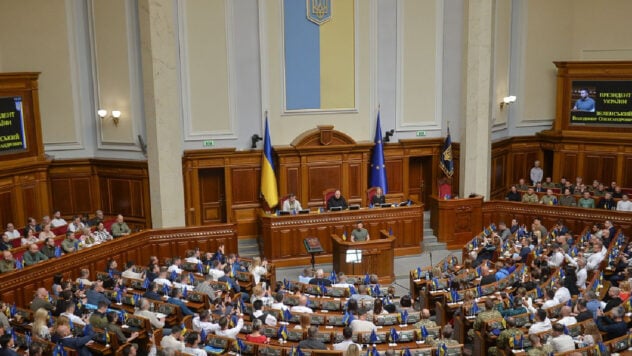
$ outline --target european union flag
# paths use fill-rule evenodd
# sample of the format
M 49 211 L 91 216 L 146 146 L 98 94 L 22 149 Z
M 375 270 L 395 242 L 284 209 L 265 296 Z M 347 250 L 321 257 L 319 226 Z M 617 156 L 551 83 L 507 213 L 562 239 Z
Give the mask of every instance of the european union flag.
M 191 285 L 194 285 L 195 283 L 195 278 L 193 274 L 193 273 L 190 272 L 189 275 L 189 281 Z
M 182 295 L 184 299 L 185 297 L 185 300 L 188 296 L 188 289 L 185 285 L 183 288 Z
M 382 136 L 380 118 L 380 114 L 378 110 L 375 136 L 374 141 L 375 145 L 373 151 L 371 163 L 370 176 L 370 187 L 381 187 L 385 195 L 387 192 L 387 181 L 386 177 L 384 157 Z
M 417 278 L 420 279 L 422 278 L 422 271 L 420 267 L 417 267 Z
M 480 284 L 477 285 L 477 289 L 478 297 L 484 296 L 483 295 L 483 293 L 482 288 Z
M 197 267 L 198 273 L 203 274 L 203 266 L 201 262 L 198 262 Z
M 379 340 L 379 339 L 375 331 L 376 330 L 372 330 L 372 331 L 370 335 L 370 342 L 373 343 L 373 344 L 378 342 Z
M 402 356 L 412 356 L 411 352 L 410 352 L 409 348 L 405 348 L 402 354 Z
M 447 135 L 444 141 L 443 147 L 441 152 L 439 165 L 442 170 L 447 177 L 452 177 L 454 172 L 454 168 L 452 152 L 451 139 L 449 126 L 447 130 Z
M 350 295 L 358 294 L 357 293 L 357 292 L 354 286 L 350 285 L 349 288 Z
M 140 300 L 140 295 L 138 294 L 133 294 L 133 300 L 135 305 L 138 305 Z
M 471 314 L 475 315 L 479 312 L 479 308 L 477 303 L 475 301 L 472 305 L 471 310 Z
M 246 346 L 244 342 L 239 338 L 237 338 L 237 345 L 238 343 L 239 350 L 243 352 L 246 348 Z
M 177 273 L 175 269 L 171 271 L 170 275 L 170 279 L 171 281 L 175 281 L 177 278 Z
M 400 313 L 401 320 L 403 324 L 407 324 L 408 316 L 408 312 L 409 311 L 405 310 Z
M 21 259 L 17 259 L 15 263 L 17 271 L 18 270 L 24 269 L 23 268 L 23 264 Z
M 169 296 L 169 286 L 167 284 L 163 284 L 162 290 L 164 294 L 165 295 Z
M 569 335 L 570 333 L 568 329 L 566 324 L 564 324 L 563 327 L 563 331 L 565 335 Z
M 541 298 L 543 297 L 543 293 L 539 285 L 538 286 L 537 284 L 536 289 L 537 298 Z
M 366 285 L 370 284 L 370 277 L 368 273 L 366 273 L 364 279 L 364 284 Z
M 289 308 L 287 308 L 283 310 L 283 318 L 284 320 L 289 322 L 291 320 L 292 316 L 291 312 L 290 312 Z
M 379 284 L 376 284 L 373 289 L 374 296 L 378 296 L 378 297 L 380 296 L 380 292 L 381 292 Z
M 61 246 L 57 246 L 55 247 L 54 256 L 56 257 L 60 257 L 62 255 L 62 251 L 60 247 Z
M 390 342 L 395 343 L 399 340 L 399 335 L 396 330 L 396 329 L 392 327 L 390 330 Z
M 52 356 L 67 356 L 67 354 L 63 346 L 59 343 L 53 348 Z
M 329 279 L 332 283 L 333 284 L 337 283 L 337 276 L 335 270 L 332 270 L 331 275 L 330 273 Z
M 350 324 L 354 319 L 353 314 L 348 312 L 345 312 L 345 313 L 343 316 L 342 322 L 346 325 L 350 325 Z
M 203 327 L 200 331 L 200 337 L 202 344 L 206 344 L 207 335 L 205 330 Z M 240 340 L 239 338 L 238 340 Z
M 429 334 L 424 324 L 423 326 L 422 324 L 421 329 L 421 335 L 423 339 L 424 337 L 424 339 L 429 336 Z
M 10 317 L 13 318 L 15 316 L 16 312 L 16 305 L 17 304 L 13 303 L 10 308 Z

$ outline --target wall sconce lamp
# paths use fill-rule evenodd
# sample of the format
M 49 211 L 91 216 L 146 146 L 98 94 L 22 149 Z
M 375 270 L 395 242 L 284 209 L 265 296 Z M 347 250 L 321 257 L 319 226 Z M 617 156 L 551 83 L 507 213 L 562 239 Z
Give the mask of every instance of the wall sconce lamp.
M 116 110 L 112 110 L 110 116 L 115 126 L 118 126 L 121 114 L 121 111 Z M 98 116 L 103 120 L 104 120 L 109 117 L 108 116 L 108 111 L 104 109 L 99 109 L 97 112 Z
M 262 140 L 264 139 L 257 134 L 253 134 L 251 137 L 251 149 L 256 149 L 257 142 Z
M 383 141 L 386 142 L 390 142 L 390 136 L 391 138 L 394 134 L 394 129 L 392 129 L 387 131 L 386 131 L 384 136 L 385 136 Z
M 501 111 L 505 106 L 507 106 L 516 101 L 516 96 L 512 96 L 507 96 L 502 99 L 504 100 L 500 102 L 500 107 Z

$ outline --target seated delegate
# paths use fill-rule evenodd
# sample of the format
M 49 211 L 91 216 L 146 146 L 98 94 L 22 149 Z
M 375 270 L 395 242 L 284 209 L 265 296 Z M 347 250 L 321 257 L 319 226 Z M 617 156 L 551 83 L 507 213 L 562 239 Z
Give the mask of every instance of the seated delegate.
M 332 208 L 339 207 L 343 209 L 343 210 L 349 208 L 345 199 L 341 194 L 340 190 L 336 190 L 334 195 L 327 200 L 327 209 L 331 210 Z

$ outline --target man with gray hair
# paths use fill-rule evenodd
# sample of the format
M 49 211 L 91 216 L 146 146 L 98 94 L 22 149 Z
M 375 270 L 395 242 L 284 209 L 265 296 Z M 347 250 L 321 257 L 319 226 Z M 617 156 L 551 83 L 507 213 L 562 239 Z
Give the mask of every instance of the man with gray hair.
M 600 331 L 607 332 L 603 340 L 606 341 L 614 339 L 622 336 L 627 334 L 628 330 L 626 322 L 623 319 L 624 311 L 622 307 L 618 306 L 613 309 L 610 313 L 610 316 L 604 316 L 603 312 L 600 308 L 597 312 L 598 317 L 597 320 L 597 325 Z
M 316 285 L 320 285 L 331 286 L 332 282 L 328 279 L 324 277 L 324 272 L 321 268 L 316 271 L 315 277 L 310 280 L 308 284 Z

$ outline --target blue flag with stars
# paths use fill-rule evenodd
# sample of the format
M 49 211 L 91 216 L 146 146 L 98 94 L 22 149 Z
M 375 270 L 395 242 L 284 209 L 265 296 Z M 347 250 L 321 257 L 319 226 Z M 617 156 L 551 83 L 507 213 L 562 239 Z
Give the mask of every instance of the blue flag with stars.
M 370 187 L 381 187 L 385 195 L 387 192 L 387 181 L 386 177 L 384 157 L 382 136 L 380 118 L 380 114 L 378 110 L 375 136 L 374 141 L 375 145 L 373 150 L 370 171 Z

